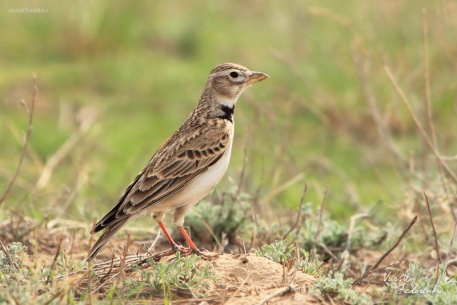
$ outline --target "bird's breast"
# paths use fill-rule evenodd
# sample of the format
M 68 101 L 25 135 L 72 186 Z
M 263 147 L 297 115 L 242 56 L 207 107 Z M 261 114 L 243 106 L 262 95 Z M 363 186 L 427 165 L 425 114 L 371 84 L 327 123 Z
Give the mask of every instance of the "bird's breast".
M 203 173 L 194 179 L 185 189 L 186 196 L 185 204 L 194 204 L 196 203 L 210 193 L 213 189 L 220 181 L 223 177 L 228 167 L 230 159 L 233 140 L 233 129 L 230 134 L 230 138 L 226 150 L 220 160 L 210 167 Z

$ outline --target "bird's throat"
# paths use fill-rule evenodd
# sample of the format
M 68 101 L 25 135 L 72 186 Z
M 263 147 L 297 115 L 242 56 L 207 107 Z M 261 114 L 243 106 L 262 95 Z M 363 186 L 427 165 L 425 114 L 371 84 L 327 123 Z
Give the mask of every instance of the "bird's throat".
M 233 116 L 235 108 L 235 105 L 234 105 L 231 107 L 230 107 L 226 105 L 221 105 L 221 107 L 220 109 L 222 110 L 223 114 L 218 117 L 219 118 L 227 120 L 233 123 Z

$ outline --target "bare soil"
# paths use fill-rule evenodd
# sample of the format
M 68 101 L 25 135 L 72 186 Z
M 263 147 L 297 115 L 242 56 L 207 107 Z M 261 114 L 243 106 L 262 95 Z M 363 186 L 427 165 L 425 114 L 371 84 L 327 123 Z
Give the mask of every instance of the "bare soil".
M 288 271 L 281 265 L 265 258 L 252 255 L 234 255 L 227 254 L 219 256 L 213 263 L 213 269 L 216 274 L 223 282 L 228 292 L 234 292 L 227 296 L 223 303 L 235 305 L 246 304 L 259 304 L 263 299 L 268 299 L 269 304 L 298 304 L 321 303 L 321 299 L 317 297 L 308 294 L 309 288 L 315 284 L 316 280 L 315 278 L 300 271 Z M 295 285 L 293 291 L 286 290 L 289 284 Z M 276 297 L 269 297 L 283 291 Z

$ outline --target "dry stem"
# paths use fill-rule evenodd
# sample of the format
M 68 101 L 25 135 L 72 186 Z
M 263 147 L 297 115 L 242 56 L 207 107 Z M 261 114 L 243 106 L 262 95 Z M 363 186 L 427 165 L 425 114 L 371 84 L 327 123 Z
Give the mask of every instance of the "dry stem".
M 442 261 L 441 258 L 438 244 L 438 240 L 431 212 L 429 201 L 429 199 L 425 192 L 423 192 L 423 195 L 425 198 L 426 203 L 429 216 L 430 220 L 434 235 L 435 248 L 437 255 L 438 259 L 441 265 Z
M 295 223 L 290 229 L 283 237 L 283 239 L 286 239 L 291 232 L 295 229 L 297 230 L 296 235 L 298 236 L 301 226 L 299 226 L 299 222 L 301 217 L 302 208 L 304 201 L 304 199 L 308 188 L 306 183 L 304 186 L 304 187 L 300 201 L 299 207 L 296 220 Z
M 413 110 L 409 101 L 401 88 L 398 84 L 396 80 L 390 70 L 388 66 L 383 66 L 389 78 L 406 107 L 416 125 L 427 144 L 435 156 L 438 162 L 441 166 L 453 180 L 457 183 L 457 177 L 447 164 L 441 157 L 436 147 L 419 121 Z
M 394 245 L 386 251 L 374 265 L 373 267 L 368 270 L 361 276 L 353 282 L 352 286 L 356 285 L 364 278 L 369 274 L 377 269 L 378 267 L 385 258 L 399 245 L 401 241 L 410 229 L 415 223 L 417 220 L 418 216 L 416 215 L 405 230 L 402 233 Z
M 0 206 L 7 196 L 11 188 L 20 172 L 27 150 L 31 135 L 33 127 L 33 120 L 35 105 L 36 98 L 38 93 L 38 90 L 36 82 L 37 79 L 35 74 L 33 74 L 33 82 L 34 82 L 32 94 L 31 107 L 29 111 L 29 116 L 28 127 L 23 148 L 21 154 L 16 171 L 12 178 L 10 180 L 7 187 L 4 192 L 0 198 Z M 24 101 L 24 105 L 26 105 L 25 103 Z
M 275 297 L 283 294 L 289 292 L 294 292 L 297 288 L 297 286 L 296 286 L 292 284 L 289 285 L 279 289 L 275 292 L 269 295 L 263 299 L 258 303 L 258 305 L 262 305 L 266 303 Z

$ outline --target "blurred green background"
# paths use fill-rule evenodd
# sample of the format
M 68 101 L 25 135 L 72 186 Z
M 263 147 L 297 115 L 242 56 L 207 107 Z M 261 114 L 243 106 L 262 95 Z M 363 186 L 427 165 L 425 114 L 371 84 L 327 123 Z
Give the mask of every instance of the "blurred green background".
M 1 209 L 6 218 L 10 208 L 19 208 L 37 219 L 46 216 L 83 220 L 99 217 L 116 203 L 118 197 L 165 139 L 180 126 L 197 102 L 209 71 L 222 62 L 233 62 L 270 75 L 270 79 L 249 89 L 240 99 L 237 107 L 235 144 L 228 173 L 216 190 L 220 192 L 239 183 L 245 148 L 248 154 L 242 191 L 258 195 L 259 202 L 270 207 L 297 208 L 304 183 L 308 184 L 307 200 L 318 206 L 327 188 L 326 210 L 341 219 L 381 201 L 392 208 L 401 203 L 409 183 L 411 164 L 427 173 L 427 164 L 432 161 L 411 118 L 387 76 L 383 66 L 389 66 L 420 119 L 425 117 L 426 75 L 430 76 L 430 98 L 434 113 L 438 143 L 444 152 L 455 153 L 457 69 L 457 3 L 453 1 L 400 1 L 396 0 L 376 1 L 237 1 L 99 1 L 91 3 L 80 1 L 3 1 L 0 5 L 0 139 L 0 191 L 4 190 L 15 171 L 23 144 L 23 133 L 27 128 L 27 113 L 21 105 L 23 99 L 30 107 L 33 84 L 32 74 L 36 73 L 39 90 L 30 145 L 21 173 Z M 60 157 L 49 179 L 38 183 L 47 163 Z M 428 39 L 429 74 L 424 73 L 424 23 Z M 45 12 L 37 13 L 13 11 L 22 8 L 40 8 Z

